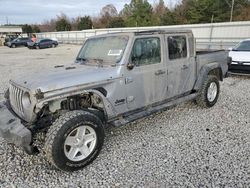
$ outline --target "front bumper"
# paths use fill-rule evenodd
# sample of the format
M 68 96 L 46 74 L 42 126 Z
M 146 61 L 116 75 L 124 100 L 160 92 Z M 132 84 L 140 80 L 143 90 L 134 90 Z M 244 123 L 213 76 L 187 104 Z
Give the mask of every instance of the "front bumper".
M 232 62 L 230 66 L 229 67 L 229 72 L 231 73 L 246 74 L 250 74 L 250 62 Z
M 23 148 L 28 154 L 32 154 L 34 153 L 34 149 L 32 145 L 32 135 L 31 131 L 22 124 L 20 119 L 17 117 L 9 110 L 6 102 L 0 102 L 0 137 L 4 138 L 7 142 L 15 144 L 15 145 Z

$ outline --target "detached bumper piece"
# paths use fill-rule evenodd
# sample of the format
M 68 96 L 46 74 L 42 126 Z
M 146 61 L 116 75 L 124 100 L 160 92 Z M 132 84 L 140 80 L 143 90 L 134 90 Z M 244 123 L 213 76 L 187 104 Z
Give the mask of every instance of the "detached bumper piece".
M 32 135 L 31 131 L 24 126 L 21 122 L 19 118 L 12 114 L 7 107 L 6 103 L 4 102 L 0 102 L 0 137 L 4 138 L 7 142 L 15 144 L 17 146 L 21 147 L 29 154 L 34 154 L 36 150 L 37 149 L 32 146 Z

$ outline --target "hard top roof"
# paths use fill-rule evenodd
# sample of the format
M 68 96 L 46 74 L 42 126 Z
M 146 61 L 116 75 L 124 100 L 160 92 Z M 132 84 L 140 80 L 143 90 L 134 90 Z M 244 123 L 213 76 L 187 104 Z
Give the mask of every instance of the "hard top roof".
M 148 30 L 136 32 L 135 33 L 134 31 L 135 35 L 139 35 L 150 34 L 148 35 L 153 34 L 165 34 L 180 33 L 190 33 L 193 31 L 191 30 L 185 30 L 179 29 L 181 30 L 167 29 L 160 29 L 158 30 Z
M 145 35 L 162 34 L 170 34 L 187 33 L 192 33 L 192 30 L 183 29 L 182 31 L 182 29 L 178 30 L 170 29 L 161 29 L 157 30 L 150 30 L 138 31 L 134 31 L 118 32 L 109 32 L 111 33 L 96 35 L 88 38 L 104 37 L 106 36 L 119 35 Z

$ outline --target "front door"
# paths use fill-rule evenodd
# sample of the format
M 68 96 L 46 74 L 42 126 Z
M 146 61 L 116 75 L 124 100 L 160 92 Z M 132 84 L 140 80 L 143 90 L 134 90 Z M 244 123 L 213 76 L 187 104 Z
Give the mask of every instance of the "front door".
M 167 58 L 166 62 L 168 70 L 167 80 L 168 90 L 167 97 L 170 98 L 177 96 L 182 95 L 191 91 L 193 88 L 195 81 L 195 75 L 196 67 L 193 50 L 190 49 L 195 47 L 193 45 L 189 45 L 188 41 L 192 41 L 186 39 L 190 36 L 184 34 L 178 35 L 174 34 L 176 35 L 165 35 L 166 46 L 167 54 Z
M 127 105 L 130 110 L 135 109 L 150 105 L 157 102 L 162 101 L 166 96 L 167 89 L 166 78 L 166 67 L 162 59 L 162 41 L 161 37 L 157 35 L 158 36 L 142 37 L 138 37 L 135 39 L 130 58 L 130 61 L 134 66 L 132 70 L 127 69 L 125 72 L 125 79 L 127 95 Z

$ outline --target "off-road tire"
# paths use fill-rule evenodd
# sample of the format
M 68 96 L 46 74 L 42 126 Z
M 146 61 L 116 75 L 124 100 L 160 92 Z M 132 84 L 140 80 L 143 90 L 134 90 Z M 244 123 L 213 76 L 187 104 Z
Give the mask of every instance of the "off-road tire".
M 220 86 L 219 81 L 217 77 L 213 75 L 208 75 L 201 87 L 201 88 L 198 95 L 196 99 L 196 103 L 200 106 L 205 108 L 209 108 L 215 105 L 218 99 L 220 91 Z M 208 90 L 209 87 L 211 83 L 215 83 L 217 87 L 217 93 L 215 99 L 213 101 L 209 101 L 207 96 Z
M 73 171 L 78 170 L 84 167 L 92 162 L 98 155 L 102 147 L 104 140 L 105 135 L 104 134 L 104 130 L 102 122 L 97 116 L 89 112 L 80 110 L 72 111 L 66 113 L 58 118 L 53 124 L 48 131 L 46 135 L 45 144 L 44 148 L 48 161 L 57 168 L 64 171 Z M 64 143 L 66 138 L 70 133 L 74 129 L 82 125 L 86 125 L 86 124 L 95 130 L 97 137 L 97 142 L 93 151 L 89 154 L 87 158 L 77 162 L 72 161 L 67 158 L 64 152 Z

